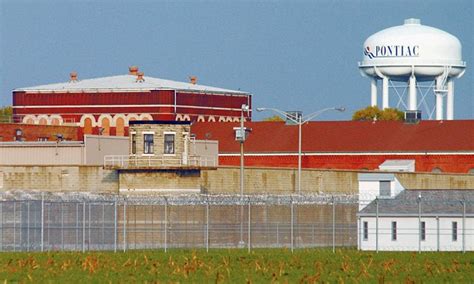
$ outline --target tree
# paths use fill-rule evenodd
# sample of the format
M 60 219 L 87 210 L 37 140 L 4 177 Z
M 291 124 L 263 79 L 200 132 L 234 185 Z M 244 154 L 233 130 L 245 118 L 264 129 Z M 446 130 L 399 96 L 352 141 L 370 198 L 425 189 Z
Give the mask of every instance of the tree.
M 263 119 L 263 121 L 276 122 L 282 122 L 286 121 L 279 116 L 277 115 L 273 115 L 275 116 L 268 117 Z
M 12 116 L 13 110 L 11 106 L 5 106 L 0 108 L 0 122 L 11 122 L 12 120 Z
M 404 113 L 396 108 L 386 108 L 382 110 L 375 106 L 368 106 L 368 107 L 356 111 L 353 115 L 352 120 L 356 121 L 375 120 L 373 119 L 382 120 L 400 121 L 404 120 Z

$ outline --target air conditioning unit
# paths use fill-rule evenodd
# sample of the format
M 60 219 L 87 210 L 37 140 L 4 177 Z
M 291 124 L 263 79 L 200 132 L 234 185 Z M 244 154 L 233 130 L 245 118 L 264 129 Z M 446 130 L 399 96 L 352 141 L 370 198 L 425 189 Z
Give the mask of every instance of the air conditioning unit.
M 405 122 L 408 123 L 416 124 L 417 123 L 420 121 L 421 121 L 421 111 L 419 110 L 406 110 L 405 113 Z

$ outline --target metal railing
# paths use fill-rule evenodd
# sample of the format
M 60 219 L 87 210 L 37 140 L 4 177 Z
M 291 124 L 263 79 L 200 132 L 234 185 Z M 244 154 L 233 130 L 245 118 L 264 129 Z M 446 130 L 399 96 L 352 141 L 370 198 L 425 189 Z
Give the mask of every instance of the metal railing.
M 217 167 L 217 156 L 200 156 L 164 155 L 137 156 L 119 155 L 106 155 L 104 158 L 104 168 L 139 168 L 146 167 L 150 168 L 181 167 L 191 166 L 200 167 Z

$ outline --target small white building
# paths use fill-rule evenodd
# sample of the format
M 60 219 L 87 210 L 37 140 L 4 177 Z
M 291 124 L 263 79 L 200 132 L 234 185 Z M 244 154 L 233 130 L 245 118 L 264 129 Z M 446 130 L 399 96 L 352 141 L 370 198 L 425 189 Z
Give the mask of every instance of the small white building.
M 387 195 L 380 195 L 358 212 L 358 246 L 359 250 L 395 251 L 474 251 L 474 190 L 403 190 L 395 196 Z

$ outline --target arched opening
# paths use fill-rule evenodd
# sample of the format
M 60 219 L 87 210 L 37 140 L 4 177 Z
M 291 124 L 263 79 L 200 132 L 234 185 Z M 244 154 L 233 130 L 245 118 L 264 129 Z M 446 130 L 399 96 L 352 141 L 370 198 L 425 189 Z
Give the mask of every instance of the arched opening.
M 51 121 L 51 125 L 60 125 L 60 120 L 57 118 L 52 118 Z
M 116 136 L 124 136 L 125 132 L 125 129 L 124 124 L 125 126 L 124 119 L 120 117 L 116 119 Z
M 92 122 L 91 118 L 85 118 L 84 123 L 84 128 L 83 130 L 84 134 L 92 134 Z
M 28 124 L 34 124 L 34 119 L 30 118 L 29 118 L 27 119 L 26 119 L 25 123 Z
M 432 169 L 432 173 L 441 173 L 444 172 L 440 169 L 442 168 L 436 167 Z
M 110 122 L 108 118 L 104 117 L 102 120 L 102 122 L 101 126 L 103 130 L 102 133 L 103 136 L 109 136 L 110 134 Z
M 39 121 L 39 125 L 47 125 L 48 123 L 47 119 L 45 118 L 40 118 Z

